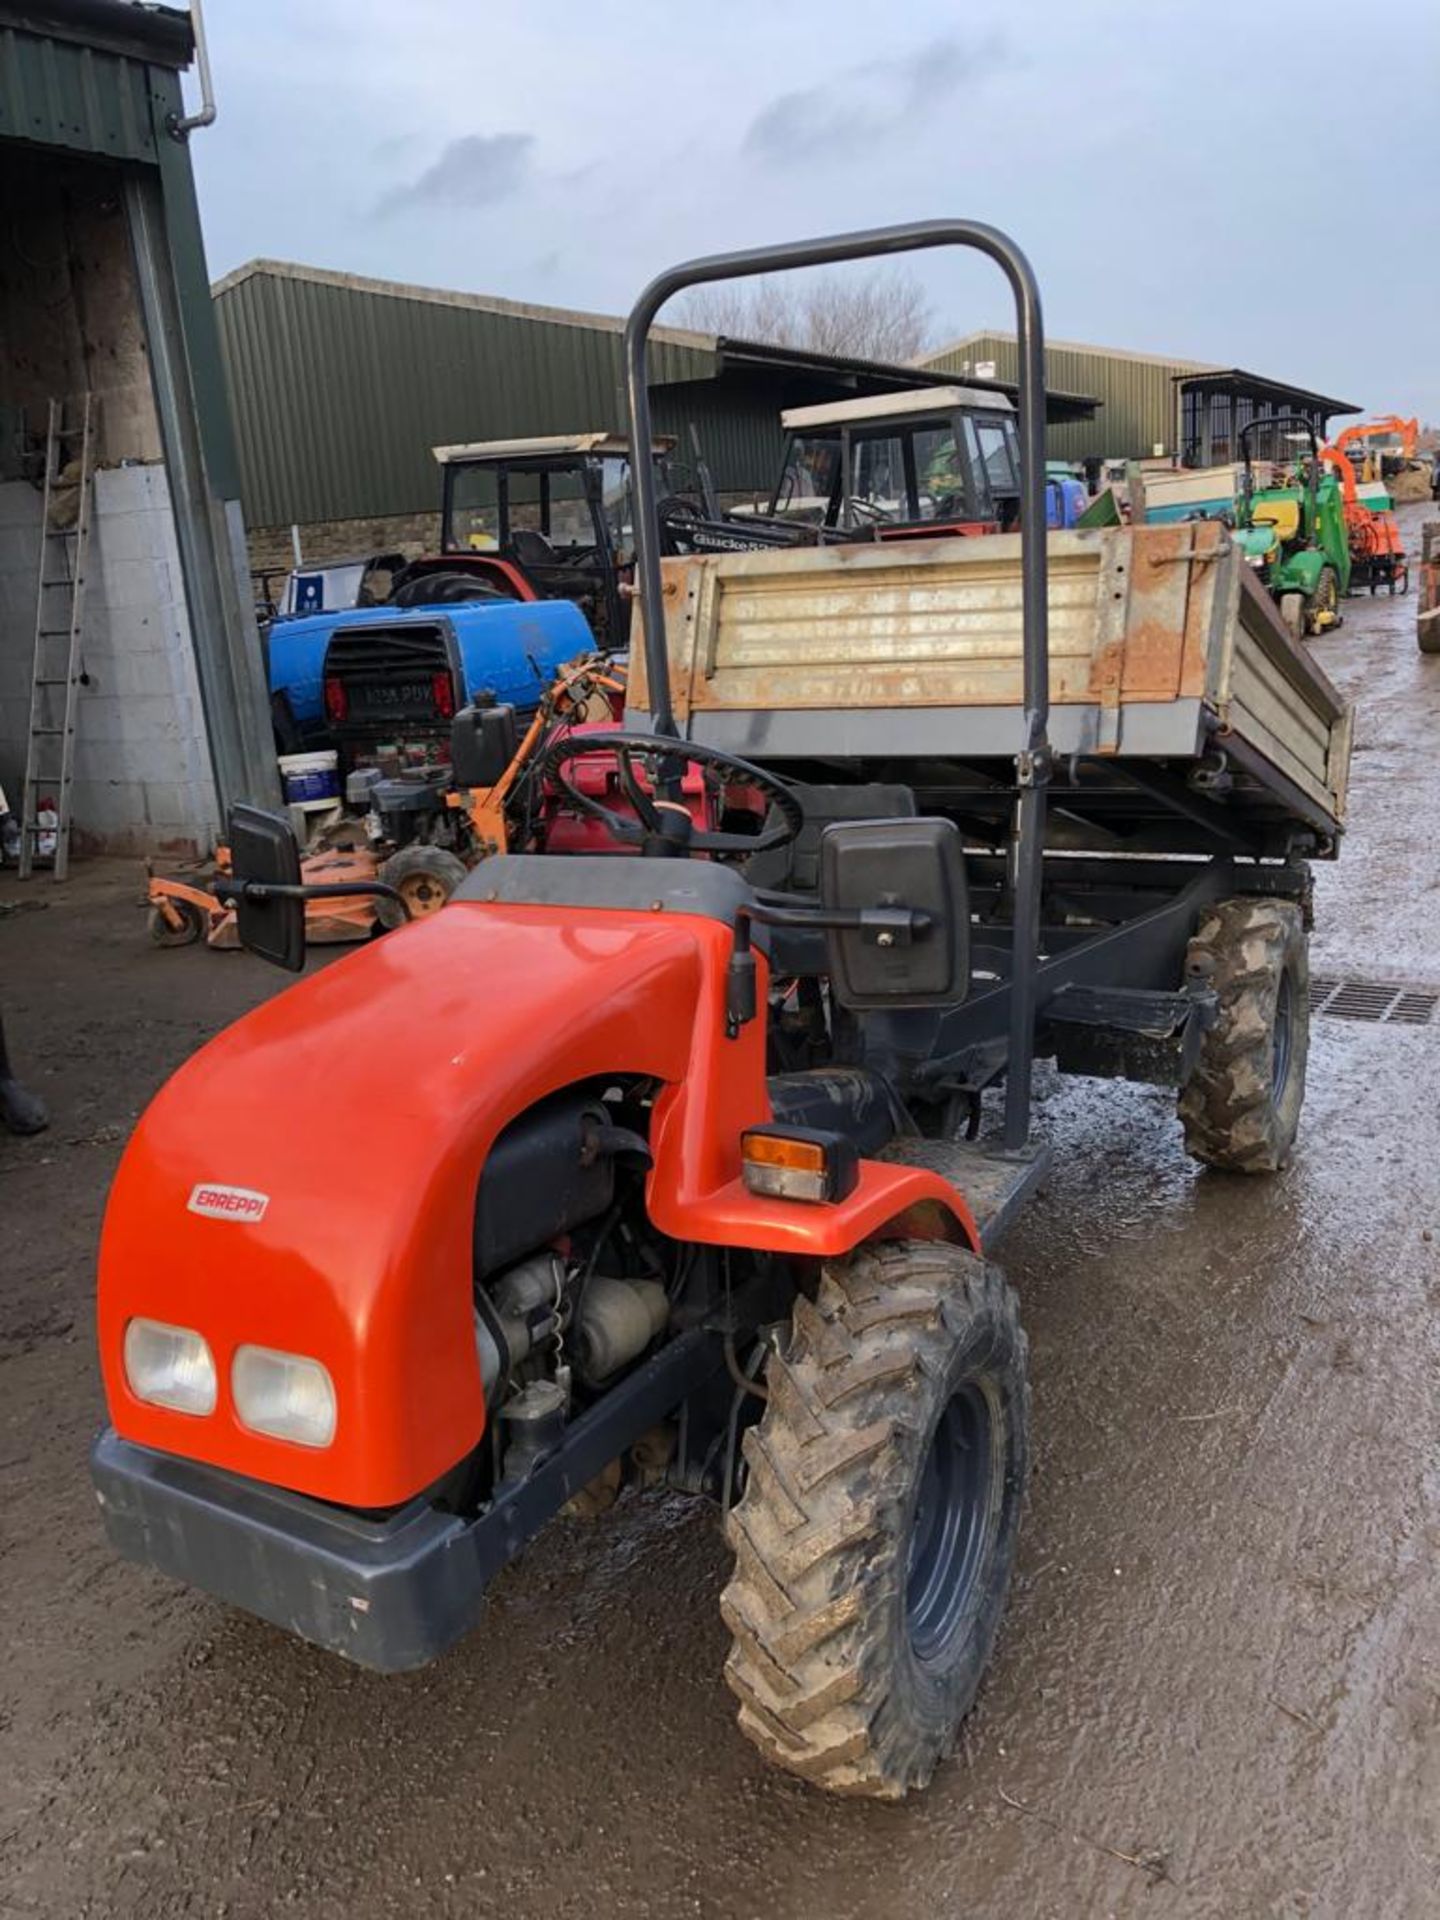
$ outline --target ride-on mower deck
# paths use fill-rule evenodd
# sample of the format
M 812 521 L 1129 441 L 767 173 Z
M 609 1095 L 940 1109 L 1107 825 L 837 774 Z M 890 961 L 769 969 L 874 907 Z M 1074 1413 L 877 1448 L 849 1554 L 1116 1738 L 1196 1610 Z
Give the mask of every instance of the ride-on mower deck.
M 475 868 L 441 911 L 312 975 L 212 1040 L 157 1096 L 125 1153 L 108 1208 L 99 1273 L 99 1340 L 111 1418 L 92 1463 L 110 1537 L 121 1550 L 374 1668 L 406 1669 L 436 1656 L 478 1620 L 485 1584 L 569 1500 L 603 1505 L 623 1479 L 711 1495 L 724 1509 L 735 1569 L 721 1599 L 742 1728 L 770 1760 L 834 1791 L 893 1797 L 924 1783 L 954 1740 L 994 1646 L 1014 1558 L 1030 1448 L 1026 1338 L 993 1250 L 1045 1161 L 1030 1139 L 1031 1061 L 1173 1085 L 1189 1150 L 1216 1168 L 1268 1173 L 1289 1156 L 1305 1088 L 1309 855 L 1334 855 L 1342 815 L 1349 718 L 1217 526 L 1063 533 L 1046 567 L 1042 322 L 1029 265 L 993 228 L 949 220 L 704 260 L 659 276 L 626 324 L 631 445 L 650 443 L 646 338 L 663 301 L 692 283 L 944 244 L 974 246 L 1000 264 L 1016 297 L 1025 534 L 660 563 L 653 473 L 636 471 L 642 653 L 623 730 L 557 741 L 546 777 L 626 857 L 502 855 Z M 298 970 L 307 893 L 285 822 L 244 807 L 232 817 L 233 894 L 245 943 Z M 314 1091 L 302 1125 L 285 1125 L 297 1084 Z

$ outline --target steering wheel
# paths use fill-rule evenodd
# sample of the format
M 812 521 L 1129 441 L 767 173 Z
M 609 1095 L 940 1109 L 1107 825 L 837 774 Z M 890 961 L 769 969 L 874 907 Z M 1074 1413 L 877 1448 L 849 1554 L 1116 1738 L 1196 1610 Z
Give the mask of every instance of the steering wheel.
M 599 821 L 614 840 L 653 855 L 682 855 L 692 852 L 747 855 L 776 849 L 796 839 L 805 823 L 804 809 L 792 791 L 773 775 L 736 756 L 709 747 L 672 738 L 626 731 L 568 736 L 556 744 L 542 762 L 542 775 L 552 778 L 567 800 L 579 811 Z M 636 758 L 696 764 L 737 783 L 756 787 L 772 805 L 781 818 L 755 835 L 695 828 L 688 806 L 648 792 L 636 776 Z M 575 760 L 599 755 L 614 756 L 620 785 L 636 816 L 630 820 L 577 787 L 563 771 Z
M 895 516 L 891 511 L 868 499 L 851 495 L 847 502 L 851 511 L 874 524 L 893 522 Z

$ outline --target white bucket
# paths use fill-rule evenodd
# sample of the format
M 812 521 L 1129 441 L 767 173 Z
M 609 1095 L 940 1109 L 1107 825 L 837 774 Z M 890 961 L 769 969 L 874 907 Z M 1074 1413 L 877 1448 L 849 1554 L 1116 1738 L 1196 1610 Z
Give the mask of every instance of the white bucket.
M 278 762 L 286 802 L 293 805 L 308 806 L 333 804 L 339 800 L 338 754 L 334 749 L 307 753 L 280 756 Z

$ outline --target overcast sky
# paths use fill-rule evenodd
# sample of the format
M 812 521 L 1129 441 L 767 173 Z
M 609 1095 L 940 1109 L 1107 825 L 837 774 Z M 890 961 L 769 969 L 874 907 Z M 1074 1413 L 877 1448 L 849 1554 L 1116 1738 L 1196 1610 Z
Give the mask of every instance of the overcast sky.
M 1310 0 L 1277 9 L 1234 0 L 897 0 L 725 0 L 718 7 L 641 0 L 207 0 L 219 120 L 192 140 L 212 276 L 261 255 L 401 280 L 619 313 L 653 271 L 692 254 L 928 215 L 967 215 L 1005 227 L 1028 253 L 1040 277 L 1051 335 L 1245 366 L 1381 410 L 1440 416 L 1440 0 Z M 933 253 L 915 257 L 942 341 L 1010 318 L 995 269 Z

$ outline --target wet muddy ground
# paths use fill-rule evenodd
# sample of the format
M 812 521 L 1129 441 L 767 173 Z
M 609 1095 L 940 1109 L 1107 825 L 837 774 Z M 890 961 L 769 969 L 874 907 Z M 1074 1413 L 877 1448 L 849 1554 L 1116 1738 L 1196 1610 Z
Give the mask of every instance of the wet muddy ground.
M 1004 1255 L 1032 1337 L 1037 1463 L 1017 1587 L 992 1672 L 959 1752 L 924 1797 L 895 1808 L 826 1801 L 766 1771 L 732 1725 L 717 1601 L 727 1562 L 712 1512 L 677 1499 L 629 1500 L 600 1524 L 558 1523 L 496 1586 L 479 1631 L 429 1672 L 394 1680 L 367 1675 L 115 1559 L 103 1542 L 84 1463 L 102 1408 L 91 1343 L 91 1273 L 104 1193 L 126 1132 L 160 1079 L 206 1035 L 278 983 L 248 956 L 150 950 L 131 870 L 92 866 L 68 887 L 0 885 L 0 899 L 45 903 L 0 919 L 0 967 L 15 1049 L 55 1112 L 50 1134 L 0 1148 L 0 1916 L 417 1915 L 975 1916 L 977 1920 L 1074 1920 L 1078 1916 L 1407 1920 L 1440 1912 L 1440 1028 L 1316 1021 L 1301 1145 L 1291 1170 L 1268 1184 L 1200 1174 L 1183 1156 L 1169 1098 L 1156 1091 L 1045 1079 L 1040 1110 L 1056 1170 Z M 1351 836 L 1319 887 L 1318 967 L 1440 982 L 1440 660 L 1416 653 L 1412 601 L 1356 601 L 1317 655 L 1360 704 Z M 324 1090 L 295 1088 L 297 1117 L 318 1110 Z

